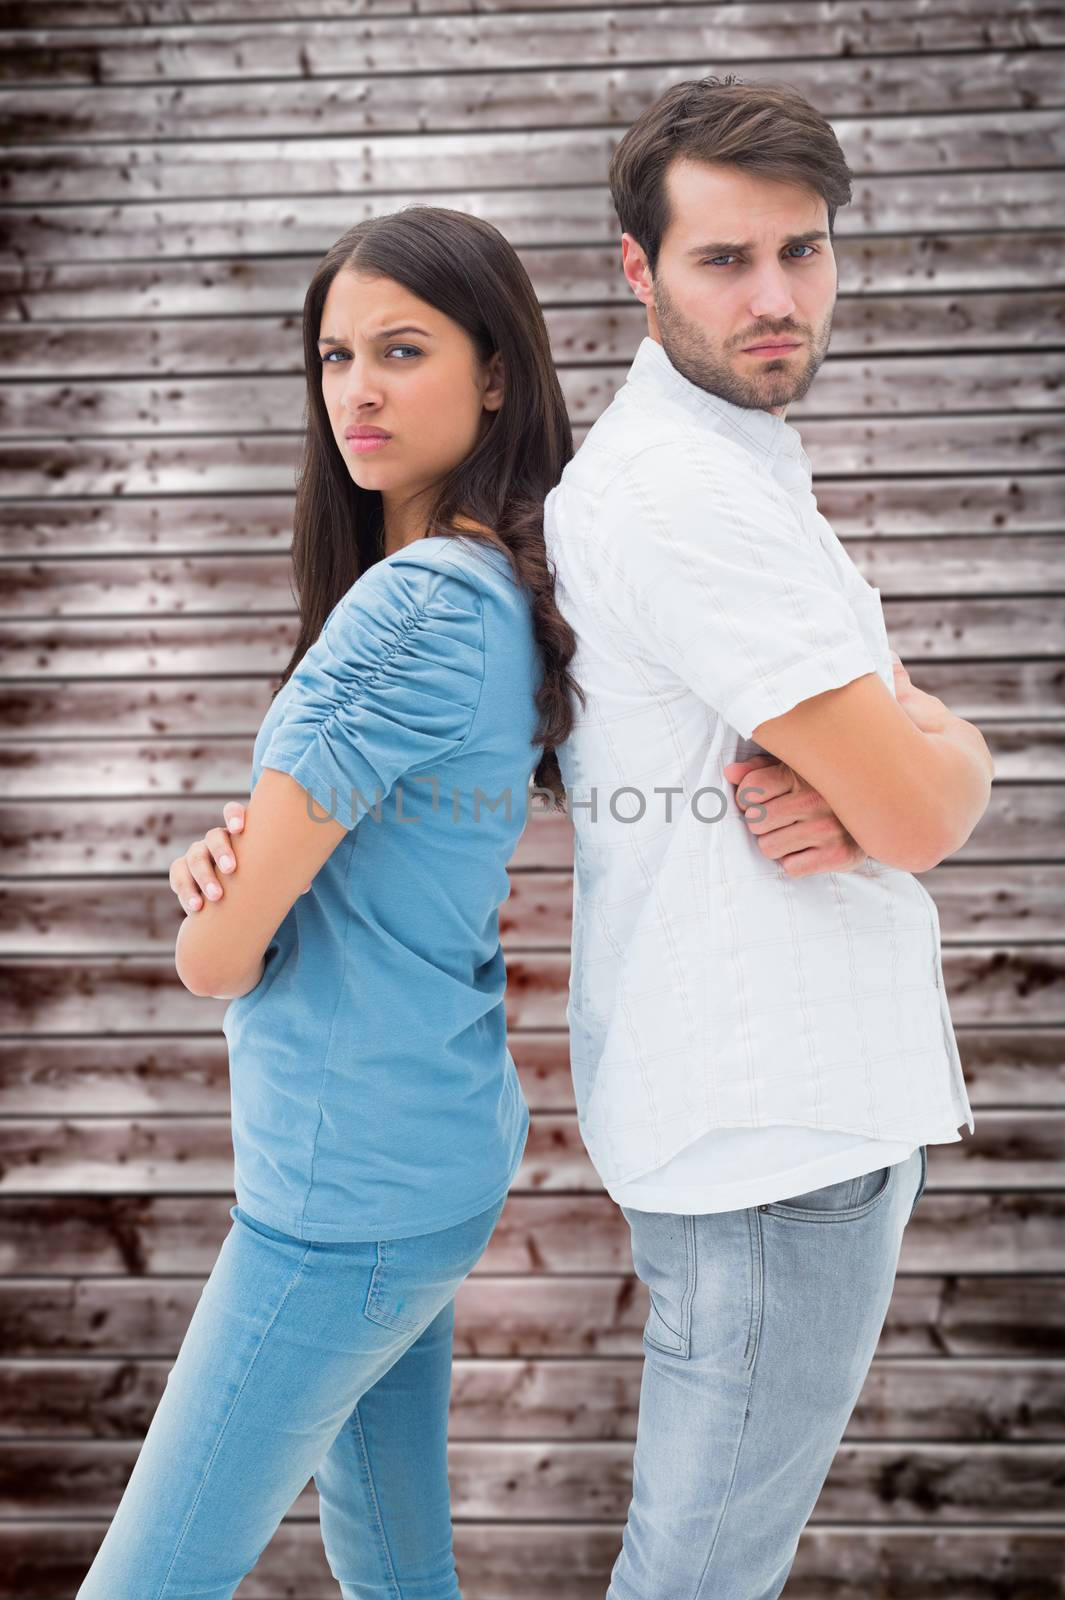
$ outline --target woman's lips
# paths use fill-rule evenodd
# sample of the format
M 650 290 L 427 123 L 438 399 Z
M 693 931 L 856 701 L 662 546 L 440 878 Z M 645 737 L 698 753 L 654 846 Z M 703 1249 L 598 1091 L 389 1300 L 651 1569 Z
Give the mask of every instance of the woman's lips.
M 346 442 L 351 450 L 357 453 L 367 453 L 378 449 L 390 442 L 392 436 L 347 436 Z

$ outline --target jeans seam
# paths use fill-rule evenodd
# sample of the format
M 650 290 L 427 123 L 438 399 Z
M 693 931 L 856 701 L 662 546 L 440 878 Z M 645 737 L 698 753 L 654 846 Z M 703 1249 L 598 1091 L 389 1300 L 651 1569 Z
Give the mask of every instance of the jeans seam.
M 212 1465 L 220 1447 L 232 1416 L 272 1328 L 301 1277 L 311 1248 L 309 1243 L 303 1253 L 298 1266 L 261 1337 L 224 1421 L 202 1474 L 200 1483 L 177 1540 L 172 1556 L 154 1600 L 162 1600 L 185 1538 L 201 1498 Z
M 692 1600 L 701 1600 L 711 1563 L 730 1502 L 738 1473 L 739 1463 L 746 1430 L 746 1425 L 750 1412 L 750 1400 L 753 1389 L 754 1375 L 754 1365 L 757 1353 L 758 1341 L 756 1340 L 752 1357 L 743 1418 L 736 1447 L 728 1486 L 722 1504 L 718 1520 L 702 1570 L 699 1576 Z M 757 1230 L 758 1224 L 756 1218 L 754 1226 Z M 761 1304 L 761 1293 L 759 1293 L 759 1307 Z
M 393 1591 L 394 1600 L 402 1600 L 402 1594 L 388 1542 L 387 1535 L 373 1476 L 368 1447 L 359 1409 L 356 1403 L 351 1414 L 361 1459 L 364 1479 L 372 1508 L 374 1523 L 379 1536 L 379 1544 L 387 1570 L 387 1577 Z
M 744 1351 L 744 1361 L 752 1369 L 758 1345 L 764 1295 L 762 1242 L 759 1217 L 755 1208 L 746 1208 L 748 1226 L 751 1264 L 751 1309 L 747 1339 Z

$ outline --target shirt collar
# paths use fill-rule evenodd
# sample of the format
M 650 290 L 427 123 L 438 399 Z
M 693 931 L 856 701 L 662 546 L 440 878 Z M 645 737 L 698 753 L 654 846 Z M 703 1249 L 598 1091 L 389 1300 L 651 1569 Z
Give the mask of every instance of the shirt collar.
M 737 440 L 760 463 L 767 465 L 774 476 L 790 487 L 809 487 L 812 475 L 811 464 L 805 452 L 797 429 L 782 418 L 762 409 L 741 407 L 694 384 L 675 367 L 661 344 L 648 335 L 642 340 L 628 372 L 627 383 L 671 396 L 698 422 Z

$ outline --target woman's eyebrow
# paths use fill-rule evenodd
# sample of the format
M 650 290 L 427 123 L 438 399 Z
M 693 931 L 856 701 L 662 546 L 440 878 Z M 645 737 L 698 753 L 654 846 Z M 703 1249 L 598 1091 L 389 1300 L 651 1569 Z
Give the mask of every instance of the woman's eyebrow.
M 392 337 L 399 333 L 412 332 L 429 338 L 434 337 L 429 331 L 415 325 L 401 325 L 382 330 L 370 337 L 377 339 Z M 334 336 L 323 336 L 317 340 L 318 345 L 327 344 L 338 345 L 347 343 L 347 340 Z

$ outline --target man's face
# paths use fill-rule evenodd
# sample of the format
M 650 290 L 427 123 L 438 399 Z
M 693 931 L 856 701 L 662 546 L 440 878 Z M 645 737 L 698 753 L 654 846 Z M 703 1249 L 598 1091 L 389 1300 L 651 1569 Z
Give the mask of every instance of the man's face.
M 827 232 L 827 206 L 824 198 L 796 185 L 754 176 L 733 167 L 677 158 L 665 173 L 670 218 L 652 280 L 642 251 L 630 234 L 623 235 L 623 261 L 627 278 L 648 309 L 648 332 L 662 344 L 673 365 L 692 383 L 739 406 L 764 409 L 782 417 L 788 404 L 805 395 L 827 351 L 837 287 L 836 261 Z

